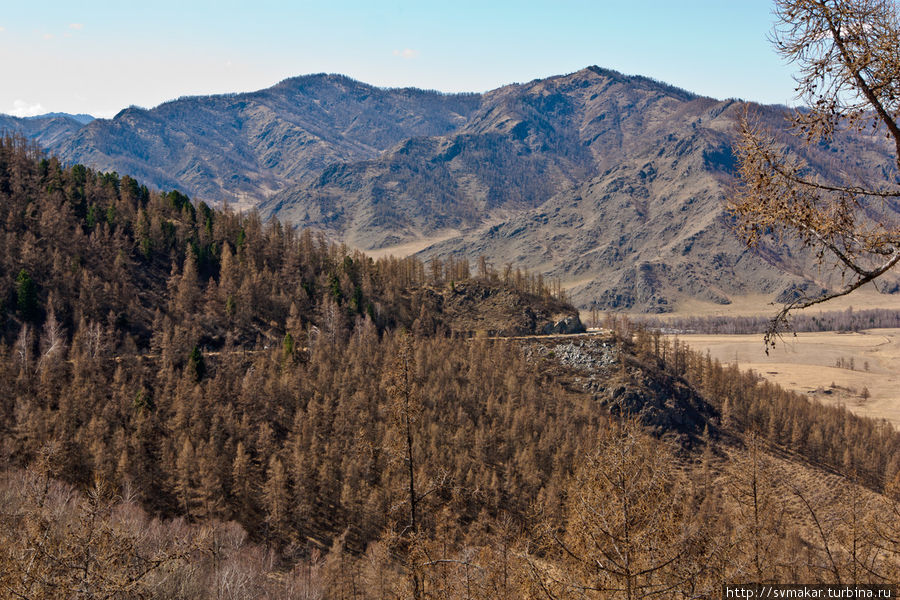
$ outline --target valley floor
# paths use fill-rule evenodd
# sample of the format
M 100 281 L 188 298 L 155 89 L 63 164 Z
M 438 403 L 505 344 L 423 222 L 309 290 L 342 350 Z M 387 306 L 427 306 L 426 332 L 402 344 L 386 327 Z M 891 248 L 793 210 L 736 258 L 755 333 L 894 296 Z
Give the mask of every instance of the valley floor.
M 826 404 L 842 404 L 858 415 L 886 419 L 900 428 L 900 329 L 874 329 L 855 333 L 825 332 L 799 333 L 795 336 L 787 335 L 766 355 L 762 334 L 734 335 L 715 335 L 697 334 L 679 335 L 678 338 L 696 350 L 710 353 L 712 357 L 723 363 L 737 362 L 742 369 L 752 369 L 768 380 L 785 388 L 807 394 Z
M 730 304 L 719 304 L 694 298 L 682 297 L 675 303 L 673 312 L 655 315 L 662 319 L 694 316 L 699 317 L 724 316 L 758 316 L 771 317 L 782 305 L 775 300 L 774 295 L 758 294 L 747 294 L 742 296 L 732 296 Z M 843 311 L 849 308 L 855 310 L 882 309 L 897 309 L 900 302 L 897 295 L 880 293 L 871 286 L 856 291 L 852 294 L 830 300 L 826 303 L 797 311 L 796 314 L 815 314 L 820 312 Z M 628 313 L 640 318 L 642 313 Z M 588 312 L 584 311 L 581 317 L 586 318 Z

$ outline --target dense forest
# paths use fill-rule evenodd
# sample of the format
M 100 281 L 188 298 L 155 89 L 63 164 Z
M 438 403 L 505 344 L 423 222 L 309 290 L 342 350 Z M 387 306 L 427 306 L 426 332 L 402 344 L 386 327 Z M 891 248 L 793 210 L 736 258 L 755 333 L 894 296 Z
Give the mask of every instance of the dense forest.
M 818 405 L 623 322 L 601 335 L 584 338 L 499 339 L 488 334 L 508 318 L 486 299 L 501 297 L 541 327 L 546 315 L 573 313 L 540 278 L 509 267 L 496 274 L 483 261 L 471 272 L 467 261 L 377 260 L 255 216 L 211 209 L 176 192 L 152 192 L 129 177 L 64 166 L 19 139 L 0 142 L 0 327 L 0 596 L 20 598 L 556 598 L 716 598 L 723 583 L 736 581 L 889 582 L 899 581 L 900 437 L 891 426 Z M 464 313 L 487 312 L 482 320 L 461 320 Z

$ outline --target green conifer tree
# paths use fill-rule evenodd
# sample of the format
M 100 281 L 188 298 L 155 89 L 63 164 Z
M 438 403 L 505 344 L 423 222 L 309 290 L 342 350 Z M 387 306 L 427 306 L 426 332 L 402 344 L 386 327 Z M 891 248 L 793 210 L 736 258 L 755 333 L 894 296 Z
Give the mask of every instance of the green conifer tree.
M 18 309 L 22 318 L 27 321 L 33 321 L 37 317 L 38 309 L 37 288 L 35 282 L 24 268 L 19 271 L 16 281 L 17 301 Z

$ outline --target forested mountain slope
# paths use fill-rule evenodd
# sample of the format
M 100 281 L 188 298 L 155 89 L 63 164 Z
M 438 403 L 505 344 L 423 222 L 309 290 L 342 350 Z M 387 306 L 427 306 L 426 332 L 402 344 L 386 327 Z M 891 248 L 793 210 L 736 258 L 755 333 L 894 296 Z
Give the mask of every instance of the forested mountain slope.
M 117 343 L 144 349 L 166 322 L 191 329 L 191 343 L 218 349 L 227 342 L 279 341 L 287 333 L 306 336 L 310 328 L 344 338 L 357 320 L 369 318 L 377 329 L 414 326 L 469 335 L 478 330 L 521 334 L 538 332 L 570 317 L 570 328 L 580 328 L 575 309 L 552 297 L 542 279 L 519 274 L 515 281 L 465 282 L 471 278 L 468 262 L 452 260 L 425 265 L 414 258 L 374 260 L 306 232 L 298 233 L 275 222 L 265 226 L 256 215 L 217 211 L 202 203 L 195 205 L 180 192 L 152 192 L 131 177 L 97 173 L 79 165 L 64 169 L 56 158 L 46 159 L 21 139 L 7 138 L 0 142 L 0 193 L 4 194 L 0 212 L 3 224 L 0 332 L 9 342 L 22 324 L 42 322 L 51 313 L 69 331 L 89 324 L 111 326 L 117 333 Z M 427 319 L 415 321 L 426 307 Z
M 480 265 L 474 278 L 463 261 L 373 260 L 310 235 L 191 202 L 181 194 L 152 192 L 131 178 L 63 166 L 18 140 L 0 142 L 0 282 L 4 290 L 0 344 L 0 590 L 17 597 L 79 597 L 85 591 L 156 598 L 286 597 L 341 598 L 580 597 L 588 585 L 596 598 L 621 597 L 626 591 L 712 598 L 733 581 L 896 582 L 900 577 L 896 525 L 900 435 L 888 425 L 813 403 L 618 319 L 598 336 L 501 339 L 483 334 L 527 311 L 574 313 L 538 279 L 519 270 L 500 274 Z M 619 547 L 631 556 L 626 571 L 601 559 Z M 515 312 L 495 313 L 497 296 Z

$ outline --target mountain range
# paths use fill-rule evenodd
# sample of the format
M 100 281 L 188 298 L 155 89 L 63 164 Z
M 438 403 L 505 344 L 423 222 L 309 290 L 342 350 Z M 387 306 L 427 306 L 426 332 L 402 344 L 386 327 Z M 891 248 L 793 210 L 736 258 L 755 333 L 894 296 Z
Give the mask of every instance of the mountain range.
M 48 148 L 75 135 L 78 130 L 94 119 L 89 115 L 75 115 L 64 113 L 48 113 L 48 114 L 30 117 L 16 117 L 0 114 L 0 132 L 20 135 L 33 140 L 42 146 Z
M 787 109 L 704 97 L 652 80 L 590 66 L 575 73 L 506 86 L 481 94 L 445 94 L 415 89 L 381 89 L 338 75 L 313 75 L 289 79 L 267 89 L 249 93 L 178 99 L 148 110 L 131 106 L 112 118 L 83 123 L 64 115 L 29 120 L 0 117 L 0 129 L 19 131 L 65 161 L 132 175 L 162 189 L 178 188 L 198 199 L 257 207 L 262 215 L 327 232 L 327 236 L 365 250 L 419 252 L 422 257 L 486 256 L 499 269 L 509 264 L 560 279 L 577 305 L 664 313 L 686 298 L 728 304 L 734 297 L 754 293 L 782 300 L 799 291 L 827 288 L 838 282 L 828 269 L 816 271 L 812 254 L 785 243 L 771 243 L 749 252 L 732 232 L 724 201 L 735 181 L 733 147 L 737 119 L 750 107 L 773 129 L 783 128 Z M 816 148 L 796 148 L 815 173 L 837 168 L 863 178 L 881 176 L 881 165 L 890 164 L 890 149 L 877 134 L 845 133 Z M 898 207 L 890 205 L 888 218 L 898 218 Z

